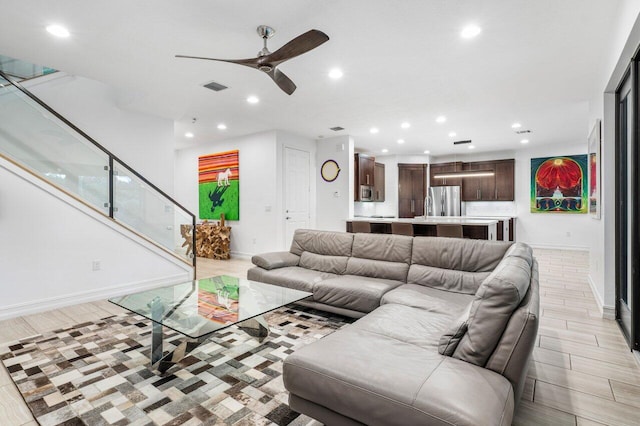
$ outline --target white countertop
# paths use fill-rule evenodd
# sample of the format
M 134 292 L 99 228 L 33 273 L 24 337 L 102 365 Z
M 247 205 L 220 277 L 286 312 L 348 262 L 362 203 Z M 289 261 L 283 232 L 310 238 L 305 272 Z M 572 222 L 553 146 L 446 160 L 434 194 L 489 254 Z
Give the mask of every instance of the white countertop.
M 373 218 L 355 217 L 349 221 L 358 221 L 376 223 L 386 223 L 397 222 L 419 224 L 451 224 L 472 225 L 487 226 L 497 224 L 498 219 L 487 219 L 464 217 L 455 217 L 451 216 L 445 217 L 428 217 L 417 217 L 412 219 L 408 218 Z

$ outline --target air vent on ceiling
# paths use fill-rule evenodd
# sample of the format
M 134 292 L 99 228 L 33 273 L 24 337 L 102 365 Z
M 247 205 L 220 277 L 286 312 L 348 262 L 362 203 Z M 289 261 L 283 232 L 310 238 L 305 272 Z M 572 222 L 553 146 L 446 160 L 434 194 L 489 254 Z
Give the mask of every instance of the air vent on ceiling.
M 331 127 L 330 130 L 335 131 L 340 131 L 344 130 L 344 128 L 340 126 L 334 126 L 336 127 Z
M 514 132 L 517 134 L 525 134 L 532 133 L 532 131 L 530 130 L 518 130 Z
M 462 140 L 460 141 L 456 141 L 452 143 L 455 145 L 464 144 L 468 144 L 472 142 L 472 140 Z
M 213 81 L 209 83 L 204 85 L 204 87 L 217 92 L 217 91 L 221 91 L 227 89 L 228 87 Z

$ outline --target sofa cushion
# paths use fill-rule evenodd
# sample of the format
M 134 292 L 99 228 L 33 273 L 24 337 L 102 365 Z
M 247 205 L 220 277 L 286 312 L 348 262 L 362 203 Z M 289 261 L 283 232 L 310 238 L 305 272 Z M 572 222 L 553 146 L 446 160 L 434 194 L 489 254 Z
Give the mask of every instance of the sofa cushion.
M 313 287 L 314 301 L 330 305 L 362 312 L 370 312 L 379 307 L 381 298 L 385 293 L 401 284 L 397 281 L 372 278 L 348 275 L 325 280 L 315 283 Z
M 301 267 L 318 271 L 331 273 L 340 275 L 345 273 L 347 265 L 348 257 L 342 256 L 334 256 L 322 255 L 306 251 L 301 254 L 299 264 Z
M 514 310 L 519 306 L 526 294 L 530 284 L 531 270 L 527 261 L 519 257 L 505 257 L 490 276 L 483 282 L 473 300 L 469 316 L 467 333 L 462 337 L 452 357 L 454 357 L 483 367 L 494 350 Z
M 412 264 L 409 269 L 407 279 L 407 283 L 413 283 L 436 288 L 452 292 L 474 295 L 483 281 L 490 275 L 490 272 L 472 272 L 457 270 L 446 269 L 416 264 Z
M 505 378 L 493 372 L 437 353 L 436 347 L 439 330 L 434 329 L 432 318 L 442 315 L 400 305 L 385 305 L 355 323 L 293 353 L 284 360 L 284 385 L 292 394 L 362 423 L 372 425 L 416 425 L 420 424 L 439 425 L 510 425 L 513 409 L 512 387 Z M 435 340 L 425 347 L 411 342 L 413 336 L 417 339 L 428 334 L 431 328 Z M 381 310 L 385 315 L 375 315 Z
M 396 280 L 403 283 L 406 282 L 409 265 L 401 262 L 390 262 L 379 260 L 374 260 L 362 258 L 352 257 L 349 258 L 347 263 L 346 274 L 385 279 Z
M 513 244 L 508 242 L 473 240 L 430 237 L 413 237 L 412 264 L 416 264 L 433 267 L 453 270 L 473 272 L 489 272 L 495 269 L 504 256 L 506 251 Z
M 469 303 L 467 307 L 445 332 L 441 337 L 439 343 L 438 352 L 443 355 L 450 356 L 453 354 L 459 342 L 466 332 L 468 328 L 469 312 L 470 314 L 471 303 Z
M 404 284 L 387 293 L 382 297 L 381 304 L 399 304 L 407 306 L 415 307 L 430 311 L 456 315 L 467 307 L 473 300 L 475 296 L 464 294 L 451 292 L 429 287 L 413 284 Z
M 352 252 L 353 234 L 336 232 L 311 230 L 305 229 L 299 229 L 295 231 L 290 251 L 292 253 L 300 256 L 305 251 L 323 255 L 336 256 L 351 256 Z
M 255 267 L 247 271 L 247 279 L 294 289 L 310 292 L 312 292 L 314 284 L 319 281 L 336 277 L 337 275 L 329 273 L 316 271 L 294 266 L 268 270 L 259 267 Z
M 514 243 L 509 249 L 506 253 L 504 257 L 519 257 L 525 260 L 531 267 L 533 263 L 533 252 L 531 247 L 523 243 Z
M 372 234 L 358 233 L 354 235 L 352 254 L 353 257 L 391 262 L 402 262 L 408 264 L 411 262 L 412 241 L 414 237 L 389 234 Z
M 255 255 L 251 258 L 253 264 L 267 270 L 290 266 L 298 266 L 300 256 L 287 252 L 273 252 Z

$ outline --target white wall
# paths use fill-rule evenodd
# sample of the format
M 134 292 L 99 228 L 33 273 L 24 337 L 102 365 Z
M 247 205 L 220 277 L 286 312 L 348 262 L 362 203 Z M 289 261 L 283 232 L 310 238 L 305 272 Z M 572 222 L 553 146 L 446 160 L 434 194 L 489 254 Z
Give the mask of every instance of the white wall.
M 86 78 L 68 75 L 64 73 L 56 73 L 46 77 L 24 82 L 24 86 L 30 91 L 87 134 L 158 187 L 170 195 L 173 193 L 174 132 L 172 120 L 162 118 L 120 108 L 116 102 L 116 92 L 105 84 Z
M 332 159 L 337 162 L 341 170 L 337 179 L 332 182 L 326 182 L 317 174 L 317 216 L 316 225 L 317 229 L 346 232 L 346 219 L 353 217 L 354 211 L 354 142 L 350 136 L 339 136 L 335 137 L 317 140 L 317 151 L 316 166 L 318 171 L 326 160 Z
M 240 172 L 240 221 L 226 221 L 231 227 L 231 250 L 233 254 L 248 255 L 264 252 L 287 249 L 291 242 L 284 242 L 283 169 L 283 148 L 287 146 L 309 151 L 311 160 L 310 181 L 315 181 L 315 144 L 313 140 L 280 131 L 269 131 L 176 151 L 175 162 L 175 177 L 176 199 L 191 211 L 198 213 L 198 156 L 235 149 L 239 150 Z M 315 220 L 315 185 L 312 183 L 310 198 L 312 202 L 312 227 Z
M 640 10 L 640 2 L 633 0 L 620 1 L 618 16 L 613 25 L 608 49 L 604 52 L 599 81 L 594 86 L 589 105 L 589 121 L 587 131 L 591 131 L 596 119 L 602 119 L 601 176 L 601 220 L 597 221 L 592 233 L 592 250 L 590 256 L 590 266 L 589 279 L 598 303 L 602 308 L 604 315 L 611 318 L 614 314 L 615 296 L 615 219 L 614 215 L 615 193 L 615 90 L 630 61 L 631 57 L 640 43 L 640 26 L 638 22 Z
M 45 186 L 36 178 L 5 160 L 0 159 L 0 233 L 4 242 L 0 247 L 0 319 L 113 296 L 160 285 L 181 282 L 191 279 L 191 267 L 139 238 L 131 235 L 91 209 L 51 187 Z M 92 271 L 92 261 L 100 261 L 100 271 Z
M 584 142 L 572 143 L 559 143 L 537 147 L 531 146 L 521 150 L 493 152 L 461 156 L 443 156 L 432 159 L 434 163 L 444 162 L 456 160 L 465 162 L 515 158 L 515 192 L 516 240 L 528 243 L 533 246 L 542 247 L 590 250 L 593 243 L 591 235 L 596 226 L 589 214 L 541 213 L 530 213 L 530 204 L 531 158 L 561 155 L 571 155 L 586 154 L 587 148 L 586 131 Z M 484 203 L 484 214 L 504 215 L 505 208 L 513 207 L 503 203 Z M 493 211 L 488 210 L 493 206 Z

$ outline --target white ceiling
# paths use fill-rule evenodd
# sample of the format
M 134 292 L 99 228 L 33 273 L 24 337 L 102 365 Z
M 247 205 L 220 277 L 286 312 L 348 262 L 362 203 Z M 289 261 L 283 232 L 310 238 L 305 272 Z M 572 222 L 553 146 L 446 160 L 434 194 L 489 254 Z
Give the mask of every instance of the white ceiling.
M 615 0 L 321 0 L 189 0 L 114 0 L 101 2 L 81 0 L 17 0 L 4 3 L 0 28 L 0 53 L 105 82 L 118 90 L 121 107 L 175 119 L 176 146 L 180 148 L 271 129 L 283 129 L 312 138 L 352 134 L 358 148 L 379 154 L 384 147 L 392 154 L 414 154 L 429 149 L 434 156 L 453 152 L 452 140 L 472 139 L 477 152 L 521 148 L 520 138 L 510 127 L 516 120 L 532 132 L 529 146 L 586 141 L 588 130 L 588 101 L 597 86 L 619 2 Z M 330 35 L 327 44 L 279 66 L 299 87 L 290 97 L 259 71 L 227 63 L 174 58 L 175 54 L 237 59 L 255 57 L 262 44 L 254 29 L 260 24 L 272 25 L 277 32 L 268 44 L 272 52 L 296 36 L 314 27 Z M 72 32 L 69 39 L 55 39 L 43 29 L 51 23 L 63 24 Z M 460 30 L 470 22 L 482 27 L 482 33 L 472 41 L 459 38 Z M 200 86 L 214 80 L 230 88 L 217 94 Z M 341 67 L 345 76 L 337 82 L 326 77 L 331 67 Z M 260 97 L 261 103 L 250 106 L 245 100 L 250 93 Z M 447 115 L 444 125 L 435 122 L 437 115 Z M 339 125 L 347 130 L 337 133 L 327 129 Z M 223 132 L 215 127 L 222 121 L 229 127 Z M 402 121 L 411 122 L 411 129 L 400 129 Z M 381 130 L 375 136 L 368 132 L 373 125 Z M 183 138 L 187 130 L 197 135 L 192 139 Z M 450 130 L 458 133 L 456 138 L 447 137 Z M 407 142 L 401 146 L 395 142 L 400 137 Z

